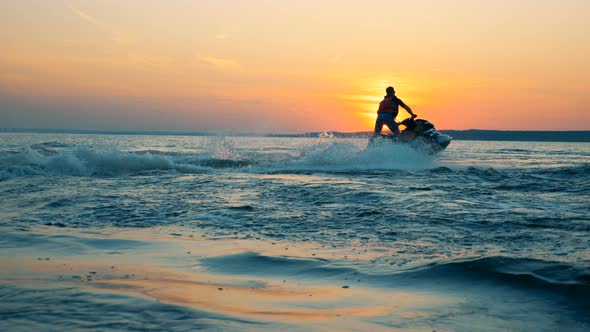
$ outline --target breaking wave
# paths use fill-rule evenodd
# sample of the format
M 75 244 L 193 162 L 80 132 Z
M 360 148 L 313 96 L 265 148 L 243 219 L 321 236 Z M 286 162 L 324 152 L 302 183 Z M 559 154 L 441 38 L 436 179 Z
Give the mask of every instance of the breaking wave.
M 213 143 L 208 151 L 201 153 L 189 153 L 162 151 L 151 149 L 127 152 L 116 149 L 107 150 L 82 146 L 73 146 L 52 142 L 33 144 L 17 150 L 4 151 L 0 156 L 0 180 L 21 176 L 47 175 L 76 176 L 115 176 L 137 174 L 156 171 L 186 173 L 198 173 L 207 172 L 213 169 L 234 169 L 248 167 L 253 172 L 286 172 L 309 171 L 339 172 L 344 170 L 353 171 L 404 169 L 421 169 L 433 167 L 433 158 L 407 147 L 399 146 L 390 146 L 367 150 L 362 149 L 350 142 L 324 141 L 304 147 L 300 150 L 290 154 L 286 153 L 280 156 L 275 153 L 270 160 L 267 155 L 241 156 L 233 145 L 222 140 Z
M 0 180 L 18 176 L 39 175 L 62 175 L 85 176 L 112 176 L 138 173 L 143 171 L 164 170 L 171 170 L 186 173 L 193 173 L 206 171 L 203 166 L 186 164 L 177 164 L 167 157 L 148 154 L 127 153 L 116 150 L 108 152 L 98 152 L 85 147 L 80 147 L 70 151 L 66 150 L 47 155 L 29 147 L 7 156 L 0 157 Z
M 263 153 L 245 157 L 239 154 L 235 147 L 225 141 L 215 142 L 209 150 L 203 153 L 194 153 L 162 151 L 152 149 L 126 152 L 115 149 L 108 150 L 91 148 L 83 146 L 78 147 L 54 142 L 35 144 L 16 150 L 5 151 L 0 154 L 0 181 L 21 176 L 47 175 L 70 176 L 111 176 L 132 175 L 157 172 L 196 173 L 203 173 L 218 169 L 229 171 L 236 169 L 247 172 L 264 173 L 308 174 L 317 172 L 343 174 L 369 174 L 388 172 L 410 172 L 435 176 L 459 176 L 463 178 L 475 178 L 488 182 L 498 182 L 497 189 L 518 191 L 544 188 L 544 182 L 559 179 L 566 182 L 553 182 L 552 186 L 559 190 L 573 190 L 590 187 L 590 164 L 584 163 L 572 166 L 509 170 L 490 167 L 469 167 L 446 166 L 434 156 L 422 153 L 406 146 L 385 145 L 366 150 L 348 141 L 322 140 L 304 147 L 295 153 L 271 154 L 272 159 Z M 576 182 L 577 186 L 569 186 L 571 181 Z

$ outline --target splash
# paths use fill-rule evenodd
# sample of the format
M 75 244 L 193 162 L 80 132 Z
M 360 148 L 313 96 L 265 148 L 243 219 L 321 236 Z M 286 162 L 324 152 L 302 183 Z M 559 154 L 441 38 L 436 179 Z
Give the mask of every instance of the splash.
M 303 147 L 301 154 L 296 160 L 285 163 L 283 167 L 303 170 L 307 169 L 312 170 L 323 170 L 327 171 L 332 170 L 386 170 L 401 169 L 405 170 L 426 169 L 432 168 L 437 166 L 434 160 L 434 156 L 418 151 L 408 146 L 400 144 L 383 144 L 370 149 L 366 148 L 366 144 L 365 140 L 351 140 L 339 139 L 329 132 L 324 132 L 318 136 L 314 144 Z
M 15 153 L 0 158 L 0 180 L 4 180 L 18 176 L 37 175 L 61 175 L 84 176 L 112 176 L 130 174 L 146 171 L 159 170 L 170 170 L 185 173 L 196 173 L 205 171 L 202 167 L 188 164 L 178 164 L 164 156 L 156 156 L 149 153 L 140 154 L 124 152 L 114 149 L 107 152 L 100 152 L 84 147 L 78 147 L 72 150 L 60 151 L 50 155 L 43 154 L 30 147 L 26 147 Z
M 217 136 L 212 138 L 209 145 L 207 149 L 209 157 L 216 159 L 236 161 L 243 160 L 235 145 L 233 141 L 223 136 Z
M 318 171 L 322 172 L 341 171 L 388 170 L 399 169 L 410 170 L 436 167 L 431 156 L 419 152 L 405 146 L 389 144 L 366 150 L 366 141 L 359 139 L 347 139 L 337 138 L 332 132 L 324 132 L 308 145 L 293 147 L 293 152 L 286 158 L 270 161 L 263 156 L 254 155 L 246 158 L 233 141 L 224 137 L 212 137 L 203 153 L 171 153 L 154 150 L 127 152 L 121 151 L 116 148 L 106 149 L 100 146 L 93 148 L 82 146 L 59 146 L 58 149 L 48 148 L 49 144 L 34 144 L 0 154 L 0 181 L 20 176 L 48 175 L 79 176 L 116 176 L 152 172 L 200 173 L 218 169 L 234 170 L 248 168 L 255 172 L 298 171 Z

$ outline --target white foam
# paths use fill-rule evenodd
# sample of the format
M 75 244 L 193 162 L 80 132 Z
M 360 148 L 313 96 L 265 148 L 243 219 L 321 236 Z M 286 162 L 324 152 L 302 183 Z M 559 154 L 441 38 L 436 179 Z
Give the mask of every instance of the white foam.
M 233 142 L 223 137 L 213 138 L 204 153 L 159 154 L 157 150 L 150 152 L 126 152 L 113 148 L 109 150 L 99 146 L 94 149 L 83 146 L 55 151 L 38 150 L 30 146 L 0 156 L 0 180 L 21 176 L 36 175 L 106 176 L 114 176 L 130 174 L 146 171 L 174 171 L 182 173 L 197 173 L 208 172 L 215 168 L 223 167 L 225 172 L 235 171 L 244 165 L 254 165 L 251 171 L 260 172 L 288 170 L 302 171 L 354 171 L 392 169 L 411 170 L 437 167 L 432 157 L 404 145 L 386 144 L 366 149 L 366 140 L 337 139 L 327 134 L 321 136 L 313 143 L 300 147 L 300 152 L 271 162 L 263 155 L 253 155 L 253 160 L 244 160 L 251 163 L 222 164 L 227 166 L 216 166 L 211 160 L 232 161 L 241 162 L 243 158 Z
M 52 155 L 44 155 L 26 146 L 17 153 L 0 158 L 0 180 L 25 175 L 72 175 L 76 176 L 109 175 L 120 175 L 152 170 L 173 170 L 185 173 L 202 172 L 205 168 L 188 164 L 177 164 L 167 157 L 153 155 L 149 153 L 141 154 L 122 152 L 114 149 L 107 152 L 99 152 L 83 147 L 79 147 L 72 150 L 64 150 Z
M 330 137 L 321 137 L 315 143 L 304 148 L 299 158 L 278 165 L 274 165 L 274 168 L 284 169 L 305 170 L 382 170 L 406 170 L 427 169 L 432 168 L 437 166 L 433 156 L 416 150 L 406 145 L 396 144 L 383 144 L 370 148 L 366 148 L 359 142 L 354 142 L 350 140 L 341 140 Z
M 211 140 L 207 149 L 209 158 L 213 158 L 227 160 L 232 160 L 234 161 L 241 160 L 241 156 L 232 140 L 229 139 L 224 136 L 214 136 Z

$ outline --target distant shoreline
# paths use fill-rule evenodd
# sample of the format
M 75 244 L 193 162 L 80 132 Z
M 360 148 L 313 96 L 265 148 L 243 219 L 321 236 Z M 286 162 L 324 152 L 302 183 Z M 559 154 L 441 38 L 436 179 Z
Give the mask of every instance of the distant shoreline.
M 551 142 L 590 142 L 590 130 L 582 131 L 522 131 L 500 130 L 486 130 L 471 129 L 467 130 L 440 130 L 440 132 L 451 136 L 456 140 L 500 141 L 528 141 Z M 85 134 L 108 135 L 155 135 L 178 136 L 215 136 L 220 135 L 224 136 L 245 137 L 318 137 L 322 132 L 312 132 L 300 134 L 266 134 L 244 133 L 220 133 L 185 131 L 166 131 L 148 130 L 142 131 L 120 130 L 91 130 L 57 129 L 5 128 L 0 128 L 0 133 L 39 133 L 62 134 Z M 346 133 L 338 132 L 330 132 L 334 137 L 343 138 L 369 138 L 372 132 L 361 132 Z

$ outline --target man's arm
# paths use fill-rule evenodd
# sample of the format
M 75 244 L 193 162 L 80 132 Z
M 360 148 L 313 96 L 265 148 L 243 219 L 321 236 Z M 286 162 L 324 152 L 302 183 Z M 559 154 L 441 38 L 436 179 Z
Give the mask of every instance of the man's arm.
M 399 105 L 407 111 L 412 117 L 413 118 L 417 117 L 416 116 L 408 105 L 405 104 L 402 100 L 398 98 L 399 104 Z

